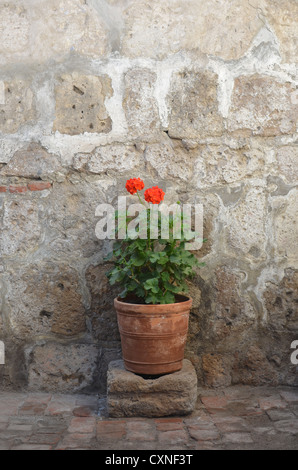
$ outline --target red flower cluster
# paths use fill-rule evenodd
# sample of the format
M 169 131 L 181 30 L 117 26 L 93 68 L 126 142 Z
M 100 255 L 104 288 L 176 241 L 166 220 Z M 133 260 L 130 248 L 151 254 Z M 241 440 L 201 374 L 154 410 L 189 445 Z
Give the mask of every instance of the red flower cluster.
M 125 186 L 128 192 L 133 195 L 134 194 L 138 191 L 141 191 L 144 187 L 145 186 L 143 181 L 139 178 L 133 178 L 129 180 L 128 179 Z
M 164 191 L 157 186 L 156 186 L 146 190 L 144 193 L 145 200 L 150 203 L 150 202 L 154 204 L 158 204 L 163 200 L 165 195 Z

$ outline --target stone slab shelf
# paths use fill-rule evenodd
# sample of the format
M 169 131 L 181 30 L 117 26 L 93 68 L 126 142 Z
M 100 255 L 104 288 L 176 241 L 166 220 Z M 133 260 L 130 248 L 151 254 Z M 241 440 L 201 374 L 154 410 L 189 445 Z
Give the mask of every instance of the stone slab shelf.
M 184 359 L 182 368 L 180 371 L 155 378 L 146 378 L 126 370 L 122 360 L 113 361 L 109 363 L 107 378 L 107 404 L 109 417 L 150 417 L 177 416 L 187 415 L 193 411 L 195 407 L 197 399 L 197 376 L 194 368 L 189 360 Z

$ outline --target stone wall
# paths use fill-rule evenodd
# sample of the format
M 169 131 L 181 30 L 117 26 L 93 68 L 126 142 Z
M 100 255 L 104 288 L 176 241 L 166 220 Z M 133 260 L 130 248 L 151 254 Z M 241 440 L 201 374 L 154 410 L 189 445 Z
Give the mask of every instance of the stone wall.
M 200 384 L 215 387 L 238 383 L 298 385 L 296 366 L 290 363 L 291 341 L 298 339 L 297 186 L 297 71 L 296 67 L 298 6 L 296 0 L 110 0 L 0 0 L 0 38 L 0 338 L 6 346 L 6 365 L 0 367 L 0 388 L 28 388 L 32 390 L 86 391 L 105 388 L 107 364 L 121 355 L 118 331 L 112 301 L 118 291 L 108 286 L 105 276 L 108 267 L 103 260 L 109 245 L 95 237 L 95 207 L 102 202 L 115 203 L 118 195 L 123 195 L 125 178 L 141 176 L 145 182 L 163 184 L 168 200 L 204 204 L 204 235 L 208 240 L 197 254 L 206 263 L 189 288 L 194 299 L 186 356 L 195 364 Z

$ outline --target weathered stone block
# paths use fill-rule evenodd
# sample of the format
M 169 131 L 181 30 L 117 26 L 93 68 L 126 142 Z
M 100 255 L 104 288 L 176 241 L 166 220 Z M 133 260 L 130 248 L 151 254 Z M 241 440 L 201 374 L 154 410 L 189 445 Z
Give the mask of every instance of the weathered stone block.
M 298 146 L 285 146 L 277 150 L 277 158 L 279 174 L 284 178 L 287 183 L 296 183 L 298 180 Z
M 180 179 L 184 181 L 189 181 L 193 172 L 193 162 L 192 155 L 177 146 L 176 148 L 171 143 L 169 138 L 169 142 L 165 142 L 150 144 L 147 146 L 144 153 L 145 161 L 148 162 L 157 173 L 160 178 L 165 179 L 169 178 L 172 179 Z
M 273 198 L 271 203 L 274 210 L 273 213 L 275 216 L 273 221 L 275 244 L 275 259 L 282 259 L 290 266 L 296 267 L 298 262 L 297 243 L 298 204 L 297 189 L 294 189 L 289 192 L 287 196 L 278 196 Z
M 31 143 L 15 153 L 6 166 L 0 169 L 0 175 L 9 176 L 16 176 L 28 178 L 47 178 L 54 175 L 60 167 L 58 159 L 56 156 L 49 153 L 42 147 L 39 144 Z
M 267 359 L 265 351 L 256 344 L 252 344 L 235 355 L 232 373 L 232 379 L 234 383 L 239 383 L 250 385 L 262 385 L 268 383 L 275 386 L 278 382 L 278 373 Z
M 252 40 L 263 24 L 254 7 L 243 0 L 237 0 L 221 3 L 220 8 L 216 0 L 205 1 L 201 0 L 192 1 L 166 0 L 161 3 L 157 0 L 133 0 L 127 3 L 121 0 L 112 3 L 121 8 L 125 23 L 121 52 L 132 57 L 150 57 L 159 59 L 182 50 L 199 50 L 204 53 L 220 57 L 227 60 L 240 58 L 246 51 L 250 45 Z
M 86 280 L 87 288 L 89 289 L 91 302 L 88 312 L 88 316 L 92 324 L 92 330 L 95 338 L 100 341 L 107 341 L 109 345 L 116 341 L 117 341 L 120 346 L 120 338 L 117 320 L 117 316 L 114 307 L 114 299 L 119 295 L 119 286 L 110 286 L 109 282 L 106 275 L 107 271 L 112 267 L 108 263 L 96 266 L 90 265 L 86 271 Z
M 51 262 L 45 263 L 40 263 L 36 265 L 27 265 L 21 269 L 11 267 L 11 272 L 7 278 L 6 310 L 8 313 L 10 326 L 13 333 L 17 338 L 31 338 L 38 335 L 48 335 L 53 333 L 66 337 L 74 336 L 84 332 L 86 328 L 85 310 L 82 290 L 77 272 L 72 268 L 64 264 Z
M 174 74 L 167 100 L 169 111 L 169 125 L 168 130 L 170 137 L 181 139 L 199 139 L 208 136 L 220 136 L 223 131 L 223 120 L 218 110 L 217 91 L 217 75 L 209 71 L 195 72 L 188 70 L 184 70 L 186 71 Z
M 29 41 L 30 25 L 27 12 L 24 6 L 16 2 L 13 4 L 1 4 L 0 29 L 0 35 L 1 51 L 0 56 L 6 53 L 10 54 L 14 53 L 18 53 L 28 46 Z
M 87 258 L 92 256 L 100 250 L 104 241 L 98 240 L 95 233 L 95 229 L 98 219 L 95 215 L 96 208 L 100 203 L 107 202 L 111 203 L 115 195 L 115 182 L 112 180 L 96 179 L 89 181 L 85 181 L 79 177 L 73 182 L 66 182 L 63 184 L 57 184 L 54 191 L 51 191 L 47 202 L 47 226 L 51 228 L 48 231 L 48 248 L 51 252 L 51 256 L 56 256 L 60 259 L 72 257 L 81 258 Z
M 29 360 L 28 369 L 28 386 L 30 390 L 47 391 L 74 392 L 78 392 L 83 390 L 92 385 L 93 377 L 96 370 L 98 351 L 97 345 L 91 344 L 76 343 L 72 344 L 63 344 L 51 342 L 45 344 L 37 345 L 33 348 L 27 350 L 27 360 Z
M 13 59 L 31 62 L 37 60 L 39 64 L 55 57 L 60 62 L 70 51 L 93 58 L 101 57 L 110 51 L 113 34 L 98 10 L 84 0 L 46 0 L 28 2 L 21 0 L 9 5 L 8 2 L 1 6 L 0 33 L 1 50 L 0 55 L 0 63 L 7 63 Z
M 2 105 L 0 102 L 0 132 L 10 134 L 17 132 L 21 126 L 31 121 L 36 118 L 36 112 L 33 93 L 31 89 L 31 82 L 16 79 L 12 81 L 4 81 L 4 99 Z
M 250 76 L 242 76 L 235 79 L 232 101 L 228 118 L 227 123 L 228 130 L 232 132 L 237 131 L 248 135 L 252 134 L 256 135 L 273 136 L 283 134 L 291 134 L 296 131 L 297 117 L 296 105 L 292 101 L 292 95 L 295 91 L 294 86 L 288 82 L 284 83 L 272 77 L 266 77 L 255 74 Z
M 123 106 L 129 130 L 133 137 L 141 136 L 153 134 L 160 129 L 160 122 L 158 108 L 154 93 L 156 78 L 156 74 L 149 69 L 137 68 L 132 68 L 125 75 L 125 92 L 123 102 Z
M 279 284 L 273 281 L 267 282 L 266 285 L 267 287 L 263 295 L 265 302 L 265 307 L 267 311 L 268 321 L 273 329 L 282 330 L 285 328 L 292 331 L 298 331 L 298 306 L 297 308 L 298 300 L 298 270 L 289 268 L 285 270 L 285 275 Z
M 96 148 L 91 154 L 83 153 L 75 154 L 73 161 L 73 167 L 79 171 L 85 171 L 96 174 L 100 174 L 109 172 L 113 172 L 116 174 L 123 172 L 127 172 L 131 170 L 135 171 L 140 162 L 140 153 L 136 150 L 135 146 L 122 144 L 114 144 Z
M 227 368 L 224 360 L 222 356 L 218 354 L 214 354 L 204 354 L 202 357 L 202 365 L 204 373 L 205 385 L 208 387 L 212 387 L 217 388 L 215 387 L 227 386 L 231 385 L 231 377 Z
M 19 256 L 27 254 L 33 251 L 37 246 L 40 240 L 42 233 L 39 214 L 39 208 L 35 201 L 20 198 L 4 200 L 3 209 L 0 208 L 0 256 Z M 10 188 L 10 192 L 28 191 L 26 186 L 21 186 L 15 189 L 12 185 Z
M 209 145 L 199 149 L 196 153 L 200 155 L 195 159 L 194 172 L 197 188 L 213 187 L 215 185 L 225 185 L 231 183 L 239 182 L 249 177 L 262 176 L 265 166 L 265 158 L 263 152 L 258 149 L 251 149 L 247 148 L 241 149 L 232 149 L 224 145 L 219 146 L 215 145 Z
M 240 199 L 236 205 L 229 207 L 227 216 L 229 221 L 228 238 L 229 244 L 236 250 L 241 250 L 242 253 L 254 259 L 264 259 L 266 256 L 266 244 L 267 240 L 265 226 L 265 222 L 267 213 L 266 204 L 266 194 L 263 187 L 259 186 L 249 188 L 245 195 L 245 196 Z
M 108 373 L 108 412 L 111 417 L 136 416 L 157 417 L 175 415 L 185 415 L 193 411 L 197 400 L 197 378 L 195 370 L 190 361 L 186 359 L 183 362 L 183 367 L 180 371 L 153 379 L 147 379 L 126 370 L 122 360 L 118 361 L 112 361 L 109 366 Z
M 110 77 L 104 76 L 84 76 L 74 72 L 72 75 L 63 75 L 56 86 L 56 118 L 54 122 L 53 130 L 58 131 L 63 134 L 77 135 L 85 132 L 92 133 L 107 133 L 111 131 L 112 127 L 111 119 L 108 115 L 105 106 L 105 99 L 113 94 Z
M 297 60 L 297 46 L 298 48 L 297 33 L 298 3 L 294 0 L 265 0 L 264 13 L 270 25 L 277 36 L 279 43 L 282 62 L 289 63 L 295 63 Z

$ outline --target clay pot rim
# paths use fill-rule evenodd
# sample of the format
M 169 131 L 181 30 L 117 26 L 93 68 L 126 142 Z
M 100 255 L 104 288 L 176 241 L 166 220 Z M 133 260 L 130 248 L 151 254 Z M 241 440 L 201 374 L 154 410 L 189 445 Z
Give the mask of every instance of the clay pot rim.
M 129 307 L 127 308 L 137 309 L 141 308 L 142 309 L 152 310 L 152 308 L 157 309 L 165 309 L 171 307 L 177 306 L 181 306 L 181 308 L 186 307 L 191 307 L 192 305 L 193 300 L 190 296 L 182 295 L 180 296 L 185 298 L 186 299 L 179 302 L 176 302 L 168 304 L 155 304 L 135 303 L 131 303 L 122 301 L 118 295 L 114 300 L 114 304 L 117 305 L 115 304 L 121 305 Z

